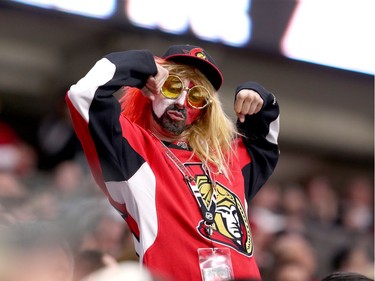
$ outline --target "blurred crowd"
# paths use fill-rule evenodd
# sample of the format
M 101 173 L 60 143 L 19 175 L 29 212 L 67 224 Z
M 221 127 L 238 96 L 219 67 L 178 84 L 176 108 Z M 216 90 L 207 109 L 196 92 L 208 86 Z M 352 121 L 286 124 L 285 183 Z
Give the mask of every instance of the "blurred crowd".
M 172 281 L 164 276 L 152 276 L 146 272 L 140 273 L 130 232 L 120 215 L 111 207 L 102 193 L 94 183 L 70 123 L 65 107 L 62 103 L 56 113 L 43 119 L 36 132 L 36 145 L 27 144 L 8 123 L 0 118 L 0 280 L 8 281 L 81 280 L 157 280 Z M 255 247 L 255 256 L 265 281 L 316 281 L 333 272 L 355 272 L 374 279 L 374 199 L 372 179 L 361 176 L 348 178 L 344 186 L 334 186 L 329 176 L 316 175 L 303 183 L 267 183 L 250 204 L 249 213 Z M 55 276 L 51 279 L 40 277 L 44 275 Z
M 253 232 L 256 258 L 266 280 L 283 281 L 302 281 L 319 280 L 330 272 L 357 272 L 373 278 L 374 274 L 374 245 L 373 188 L 371 180 L 361 177 L 352 178 L 348 180 L 347 185 L 334 190 L 329 178 L 321 176 L 315 176 L 308 181 L 305 186 L 293 184 L 282 186 L 275 184 L 266 184 L 250 204 L 250 219 L 253 225 Z

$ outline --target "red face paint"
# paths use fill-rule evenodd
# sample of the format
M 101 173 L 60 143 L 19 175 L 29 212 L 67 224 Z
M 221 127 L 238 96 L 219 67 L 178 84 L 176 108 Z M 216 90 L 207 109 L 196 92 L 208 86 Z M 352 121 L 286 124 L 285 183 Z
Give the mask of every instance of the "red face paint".
M 185 100 L 185 107 L 187 111 L 187 116 L 186 125 L 190 125 L 198 119 L 202 113 L 202 110 L 191 107 L 188 103 L 186 99 Z

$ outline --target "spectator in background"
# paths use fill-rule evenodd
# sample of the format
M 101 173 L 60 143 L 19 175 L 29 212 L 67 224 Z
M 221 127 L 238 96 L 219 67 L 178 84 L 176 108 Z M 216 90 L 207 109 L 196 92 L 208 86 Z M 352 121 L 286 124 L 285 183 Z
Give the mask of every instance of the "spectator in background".
M 75 257 L 74 276 L 74 281 L 78 281 L 91 274 L 99 270 L 108 266 L 112 266 L 117 265 L 117 261 L 113 257 L 98 250 L 83 250 L 78 253 Z
M 274 277 L 271 281 L 312 281 L 311 275 L 309 271 L 306 267 L 302 266 L 300 263 L 296 262 L 286 262 L 288 263 L 281 264 L 274 268 Z
M 275 234 L 285 229 L 285 216 L 280 212 L 281 200 L 281 186 L 274 183 L 269 183 L 264 186 L 253 200 L 253 204 L 249 210 L 249 219 L 252 226 L 252 231 L 254 235 L 254 244 L 256 245 L 257 257 L 257 262 L 259 267 L 262 272 L 266 272 L 268 268 L 272 266 L 272 258 L 271 249 L 275 238 Z
M 83 168 L 77 163 L 73 161 L 64 161 L 59 163 L 54 170 L 53 175 L 53 185 L 56 190 L 59 194 L 59 197 L 63 199 L 69 199 L 73 197 L 77 197 L 77 193 L 83 192 L 81 191 L 85 189 L 85 180 Z
M 3 272 L 3 279 L 9 281 L 71 281 L 73 273 L 73 258 L 68 244 L 54 227 L 50 224 L 39 222 L 30 222 L 26 223 L 19 223 L 2 230 L 3 253 L 6 258 L 6 268 Z
M 291 280 L 299 280 L 296 278 L 301 278 L 300 281 L 311 281 L 316 279 L 317 267 L 316 263 L 315 252 L 311 245 L 310 241 L 300 234 L 295 232 L 286 232 L 278 234 L 273 242 L 273 246 L 272 248 L 274 261 L 272 266 L 273 272 L 270 280 L 285 281 L 289 279 Z
M 75 208 L 83 201 L 88 198 L 103 197 L 102 193 L 95 187 L 91 176 L 86 173 L 84 167 L 76 161 L 66 160 L 57 165 L 53 171 L 49 190 L 53 190 L 54 195 L 59 199 L 59 212 L 63 215 Z
M 339 204 L 337 196 L 334 191 L 328 178 L 322 176 L 318 176 L 311 179 L 307 185 L 306 189 L 309 203 L 309 216 L 311 220 L 318 224 L 323 225 L 331 225 L 336 223 L 338 218 L 338 210 Z
M 77 251 L 88 250 L 97 250 L 110 255 L 117 259 L 121 259 L 124 251 L 134 251 L 133 245 L 129 246 L 127 243 L 127 228 L 121 217 L 108 203 L 102 196 L 98 198 L 93 198 L 82 201 L 80 205 L 70 210 L 62 221 L 61 224 L 62 229 L 64 229 L 68 236 L 73 248 Z
M 343 204 L 341 210 L 342 214 L 342 218 L 341 222 L 344 227 L 351 231 L 358 232 L 372 230 L 374 225 L 374 217 L 373 200 L 374 196 L 373 189 L 373 185 L 370 180 L 364 177 L 356 177 L 351 180 L 346 188 L 345 188 Z
M 355 272 L 360 273 L 368 277 L 374 278 L 374 263 L 372 259 L 368 248 L 361 245 L 354 245 L 348 246 L 342 248 L 335 253 L 332 264 L 333 271 L 342 272 Z
M 285 230 L 287 231 L 305 233 L 306 229 L 306 225 L 305 225 L 307 217 L 308 208 L 308 204 L 305 203 L 308 202 L 305 192 L 302 187 L 298 185 L 288 185 L 283 189 L 282 195 L 281 208 L 285 218 Z
M 17 176 L 12 173 L 8 172 L 1 172 L 0 170 L 0 204 L 6 202 L 14 202 L 22 200 L 28 195 L 28 191 L 26 186 L 21 182 Z M 1 158 L 1 153 L 0 156 Z
M 2 115 L 2 104 L 0 99 L 0 173 L 7 172 L 13 173 L 19 175 L 27 175 L 34 171 L 36 164 L 36 155 L 35 151 L 31 146 L 27 144 L 20 138 L 16 132 L 4 119 Z
M 93 223 L 83 237 L 82 242 L 81 249 L 97 249 L 112 255 L 116 257 L 120 257 L 123 245 L 122 245 L 125 229 L 123 222 L 118 214 L 112 210 L 108 212 L 100 213 L 96 221 L 93 221 Z
M 78 140 L 75 135 L 71 122 L 70 116 L 65 104 L 64 98 L 62 97 L 57 102 L 53 113 L 43 118 L 39 126 L 37 137 L 40 151 L 40 167 L 43 169 L 53 169 L 60 163 L 67 160 L 72 160 L 77 155 L 77 151 L 81 151 L 81 149 Z
M 321 280 L 322 281 L 375 281 L 361 274 L 349 272 L 336 272 L 331 274 L 330 274 Z
M 31 220 L 35 219 L 35 215 L 32 211 L 30 207 L 32 193 L 28 185 L 24 182 L 21 179 L 17 174 L 11 171 L 0 170 L 0 224 L 10 224 L 14 223 L 18 221 Z M 0 158 L 3 157 L 0 152 Z
M 350 238 L 345 231 L 339 227 L 338 222 L 339 199 L 337 194 L 333 187 L 329 177 L 322 175 L 316 175 L 311 178 L 305 185 L 304 191 L 307 193 L 306 202 L 307 214 L 305 222 L 305 233 L 309 238 L 314 248 L 317 249 L 316 253 L 319 275 L 320 277 L 327 272 L 331 272 L 332 268 L 330 266 L 333 254 L 337 248 L 344 244 L 348 243 Z

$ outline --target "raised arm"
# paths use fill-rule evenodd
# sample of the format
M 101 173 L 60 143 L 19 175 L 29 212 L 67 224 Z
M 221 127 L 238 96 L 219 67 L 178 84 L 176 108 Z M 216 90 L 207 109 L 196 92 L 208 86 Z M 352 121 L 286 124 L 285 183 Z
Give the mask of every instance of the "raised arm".
M 237 126 L 239 130 L 244 136 L 242 140 L 250 157 L 250 162 L 246 162 L 242 170 L 245 179 L 246 197 L 250 201 L 271 175 L 277 163 L 279 155 L 279 150 L 277 141 L 279 132 L 279 107 L 275 96 L 258 83 L 252 82 L 248 82 L 239 86 L 236 91 L 236 98 L 234 107 L 238 117 Z
M 109 54 L 97 62 L 91 70 L 68 91 L 66 98 L 71 114 L 75 130 L 80 140 L 95 179 L 106 194 L 108 194 L 105 183 L 109 181 L 123 181 L 128 179 L 145 161 L 124 136 L 123 132 L 124 124 L 120 124 L 119 118 L 120 114 L 120 106 L 113 94 L 123 86 L 128 86 L 140 88 L 144 87 L 149 77 L 156 75 L 157 70 L 153 56 L 149 51 L 141 50 L 134 50 Z M 127 127 L 128 133 L 137 137 L 138 129 L 129 122 Z

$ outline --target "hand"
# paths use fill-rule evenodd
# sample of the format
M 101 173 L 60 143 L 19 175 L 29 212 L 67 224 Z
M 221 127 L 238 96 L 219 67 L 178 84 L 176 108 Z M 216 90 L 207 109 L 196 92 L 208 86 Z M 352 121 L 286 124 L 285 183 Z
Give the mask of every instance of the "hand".
M 148 97 L 150 100 L 154 100 L 155 96 L 156 95 L 160 94 L 160 91 L 169 74 L 168 70 L 163 67 L 157 63 L 156 62 L 157 69 L 157 73 L 154 77 L 152 76 L 149 77 L 144 88 L 141 90 L 144 96 Z
M 241 123 L 245 121 L 245 115 L 250 115 L 258 113 L 262 108 L 264 102 L 263 100 L 258 93 L 253 90 L 245 89 L 243 89 L 237 94 L 234 106 L 234 110 Z

